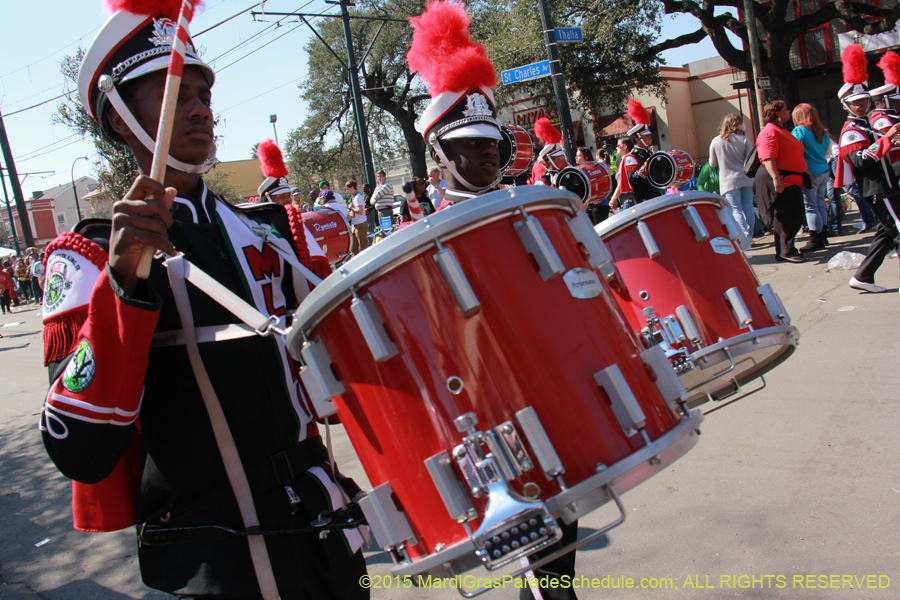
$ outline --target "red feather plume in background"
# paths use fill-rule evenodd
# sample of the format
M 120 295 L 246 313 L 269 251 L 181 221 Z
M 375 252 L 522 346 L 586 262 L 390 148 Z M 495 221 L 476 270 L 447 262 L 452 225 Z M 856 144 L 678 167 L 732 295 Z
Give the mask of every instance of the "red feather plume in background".
M 287 177 L 288 171 L 285 165 L 281 151 L 272 139 L 267 139 L 259 144 L 257 148 L 257 155 L 261 163 L 261 170 L 265 177 Z
M 462 3 L 438 0 L 430 3 L 421 16 L 408 19 L 414 28 L 413 40 L 407 56 L 407 62 L 411 70 L 418 73 L 425 82 L 432 97 L 446 91 L 461 92 L 480 86 L 492 88 L 496 85 L 496 74 L 483 46 L 475 42 L 468 33 L 471 19 Z
M 868 78 L 867 68 L 868 64 L 862 47 L 858 44 L 849 44 L 841 54 L 842 69 L 844 82 L 852 84 L 865 83 Z
M 650 119 L 649 115 L 643 106 L 638 102 L 632 99 L 629 99 L 628 104 L 628 114 L 635 124 L 647 125 Z
M 182 4 L 182 0 L 105 0 L 105 4 L 108 11 L 112 13 L 120 10 L 139 15 L 145 15 L 154 17 L 162 15 L 167 17 L 173 20 L 177 20 Z M 194 13 L 198 12 L 202 9 L 202 4 L 198 2 L 194 2 Z
M 900 85 L 900 55 L 892 51 L 887 51 L 881 58 L 878 63 L 878 67 L 881 68 L 884 74 L 886 84 L 896 85 Z
M 555 144 L 562 141 L 562 135 L 560 131 L 553 126 L 548 118 L 542 117 L 536 121 L 534 129 L 535 135 L 547 144 Z

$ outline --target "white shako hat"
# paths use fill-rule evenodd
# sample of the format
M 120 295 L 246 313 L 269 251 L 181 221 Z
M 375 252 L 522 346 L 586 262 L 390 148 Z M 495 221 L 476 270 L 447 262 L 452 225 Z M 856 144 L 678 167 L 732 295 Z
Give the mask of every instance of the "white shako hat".
M 413 40 L 406 59 L 411 71 L 419 74 L 428 86 L 432 100 L 423 112 L 416 126 L 418 130 L 458 181 L 472 191 L 480 191 L 485 188 L 473 185 L 463 178 L 448 161 L 439 141 L 462 138 L 484 138 L 501 140 L 500 123 L 497 119 L 496 106 L 492 89 L 496 82 L 496 74 L 483 46 L 475 42 L 469 34 L 470 17 L 461 3 L 438 0 L 428 4 L 421 16 L 408 19 L 414 28 Z M 489 188 L 501 180 L 502 174 L 498 172 L 497 180 Z
M 838 96 L 842 103 L 846 103 L 871 96 L 867 86 L 867 74 L 868 63 L 863 50 L 859 44 L 850 44 L 842 51 L 841 56 L 843 78 L 845 82 L 838 92 Z
M 628 99 L 628 113 L 635 124 L 626 132 L 629 137 L 634 135 L 643 136 L 648 136 L 652 135 L 649 126 L 650 117 L 646 110 L 640 103 L 633 99 Z
M 272 139 L 266 139 L 257 146 L 257 156 L 261 164 L 261 170 L 265 178 L 258 190 L 262 201 L 267 198 L 271 199 L 272 195 L 287 193 L 291 193 L 292 189 L 287 179 L 288 171 L 284 162 L 282 152 Z
M 153 72 L 167 69 L 175 35 L 177 14 L 159 14 L 155 15 L 137 14 L 123 10 L 116 10 L 103 25 L 84 56 L 78 75 L 78 86 L 81 103 L 100 127 L 103 134 L 114 141 L 121 141 L 109 128 L 105 114 L 112 105 L 143 145 L 153 152 L 155 148 L 154 137 L 156 132 L 148 133 L 138 123 L 118 92 L 122 84 Z M 195 65 L 201 68 L 211 87 L 215 83 L 215 72 L 200 59 L 192 40 L 188 36 L 184 61 L 185 66 Z M 204 173 L 215 164 L 215 155 L 201 165 L 189 165 L 168 156 L 167 165 L 180 171 L 194 173 Z

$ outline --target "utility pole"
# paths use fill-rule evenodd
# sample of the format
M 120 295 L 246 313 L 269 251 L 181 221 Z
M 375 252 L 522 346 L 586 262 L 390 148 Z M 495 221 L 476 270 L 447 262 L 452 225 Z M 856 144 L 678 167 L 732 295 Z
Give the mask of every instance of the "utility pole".
M 754 0 L 743 0 L 744 4 L 744 14 L 751 60 L 753 81 L 756 92 L 758 125 L 759 123 L 758 132 L 765 126 L 764 112 L 763 110 L 766 103 L 766 94 L 764 90 L 760 88 L 760 80 L 762 76 L 762 71 L 757 36 L 757 30 L 753 4 Z
M 542 22 L 550 67 L 550 72 L 555 94 L 567 160 L 568 163 L 574 165 L 576 150 L 570 107 L 560 60 L 552 16 L 550 12 L 548 0 L 539 1 Z
M 9 222 L 10 230 L 12 235 L 17 256 L 20 256 L 18 240 L 16 233 L 15 223 L 11 209 L 10 203 L 5 180 L 5 179 L 0 171 L 0 180 L 2 183 Z
M 10 180 L 20 221 L 22 237 L 26 247 L 34 246 L 34 240 L 29 222 L 27 209 L 25 204 L 14 161 L 9 144 L 5 127 L 3 121 L 2 114 L 0 114 L 0 147 L 2 150 L 4 160 Z
M 365 113 L 363 108 L 360 85 L 358 79 L 358 72 L 353 41 L 351 33 L 348 6 L 356 6 L 349 0 L 341 0 L 337 3 L 333 0 L 326 0 L 327 4 L 340 4 L 347 53 L 348 67 L 354 114 L 357 126 L 361 155 L 361 159 L 363 163 L 367 182 L 375 182 L 374 166 L 372 161 L 368 138 L 367 126 L 365 122 Z

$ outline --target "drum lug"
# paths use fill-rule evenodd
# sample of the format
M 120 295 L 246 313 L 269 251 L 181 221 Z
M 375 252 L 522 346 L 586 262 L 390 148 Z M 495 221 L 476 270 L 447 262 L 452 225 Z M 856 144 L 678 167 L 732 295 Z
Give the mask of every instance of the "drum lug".
M 677 403 L 686 400 L 686 392 L 678 376 L 691 369 L 684 369 L 680 371 L 673 369 L 672 358 L 664 351 L 662 346 L 658 345 L 648 349 L 641 353 L 641 358 L 654 375 L 655 384 L 664 399 L 674 412 Z M 687 360 L 693 369 L 693 363 L 688 355 Z
M 791 320 L 778 294 L 773 289 L 770 284 L 766 284 L 757 288 L 757 291 L 765 304 L 766 308 L 773 320 L 778 321 L 785 325 L 790 325 Z
M 698 328 L 696 326 L 689 310 L 685 305 L 681 305 L 675 309 L 675 313 L 688 340 L 698 349 L 702 348 L 702 342 Z
M 405 545 L 415 545 L 417 541 L 411 526 L 403 512 L 397 508 L 394 497 L 394 492 L 390 484 L 386 482 L 376 487 L 359 500 L 359 504 L 376 541 L 383 550 L 390 551 Z
M 589 218 L 585 212 L 579 210 L 567 222 L 569 228 L 576 240 L 584 249 L 587 253 L 587 260 L 592 269 L 599 270 L 608 281 L 615 273 L 615 268 L 612 262 L 612 257 L 592 225 Z
M 726 207 L 722 207 L 716 211 L 720 221 L 725 228 L 729 239 L 733 241 L 741 237 L 743 233 L 737 224 L 731 211 Z
M 477 513 L 471 500 L 462 487 L 452 467 L 450 455 L 444 451 L 426 459 L 424 463 L 451 517 L 459 524 L 478 517 Z
M 696 207 L 692 206 L 688 206 L 682 213 L 693 231 L 697 242 L 703 242 L 709 238 L 709 234 Z
M 350 305 L 351 311 L 374 358 L 378 362 L 384 362 L 397 355 L 399 351 L 395 344 L 390 340 L 386 331 L 383 317 L 370 294 L 360 297 L 353 291 L 354 298 Z
M 646 348 L 660 347 L 675 373 L 680 375 L 692 370 L 695 366 L 687 350 L 673 347 L 674 345 L 683 342 L 686 338 L 674 315 L 661 318 L 655 315 L 653 307 L 645 307 L 642 312 L 647 321 L 648 326 L 641 330 L 641 336 Z
M 661 255 L 661 253 L 650 230 L 648 225 L 642 221 L 638 221 L 636 227 L 650 259 L 655 259 Z
M 556 452 L 534 409 L 530 406 L 516 412 L 516 418 L 545 476 L 549 480 L 556 479 L 562 488 L 566 488 L 560 477 L 566 472 Z
M 454 448 L 453 455 L 473 496 L 478 497 L 484 494 L 491 483 L 510 481 L 532 470 L 533 464 L 524 447 L 512 422 L 508 421 L 492 429 L 482 432 L 473 429 L 477 423 L 474 413 L 467 413 L 454 420 L 458 430 L 467 433 L 462 444 Z
M 305 366 L 300 369 L 300 376 L 318 416 L 322 418 L 335 414 L 336 408 L 331 401 L 333 397 L 345 393 L 345 386 L 336 378 L 332 369 L 332 360 L 320 336 L 312 342 L 306 341 L 300 349 L 301 360 Z
M 513 223 L 516 231 L 525 248 L 536 260 L 539 268 L 539 274 L 544 282 L 563 274 L 564 266 L 556 251 L 539 221 L 526 213 L 524 209 L 520 209 L 524 220 Z
M 481 305 L 459 264 L 452 250 L 444 247 L 437 241 L 438 252 L 433 256 L 463 315 L 468 316 L 480 310 Z
M 752 316 L 749 312 L 737 288 L 734 287 L 727 290 L 724 295 L 731 307 L 733 313 L 738 323 L 741 328 L 747 328 L 753 330 L 751 324 L 752 320 Z
M 618 365 L 614 364 L 594 374 L 595 382 L 603 389 L 610 401 L 610 406 L 622 429 L 627 437 L 631 437 L 645 426 L 645 416 Z

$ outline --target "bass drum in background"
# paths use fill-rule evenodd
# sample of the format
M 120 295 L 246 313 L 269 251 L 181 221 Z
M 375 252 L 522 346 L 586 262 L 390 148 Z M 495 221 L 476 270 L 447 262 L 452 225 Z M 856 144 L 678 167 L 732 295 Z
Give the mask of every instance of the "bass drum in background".
M 339 210 L 325 206 L 316 208 L 313 212 L 302 212 L 302 220 L 320 246 L 328 261 L 332 265 L 342 260 L 350 253 L 350 225 L 345 215 Z
M 500 128 L 502 137 L 498 145 L 498 149 L 500 160 L 500 170 L 505 180 L 512 180 L 521 175 L 529 172 L 534 156 L 534 144 L 529 132 L 520 126 L 501 124 Z
M 686 152 L 681 150 L 657 151 L 647 161 L 647 178 L 652 186 L 661 189 L 667 189 L 673 186 L 681 186 L 690 182 L 693 176 L 695 165 L 693 158 Z
M 563 188 L 576 194 L 586 204 L 603 201 L 609 194 L 611 187 L 611 177 L 610 172 L 606 164 L 602 162 L 587 162 L 574 166 L 570 166 L 561 170 L 556 181 L 556 187 Z

